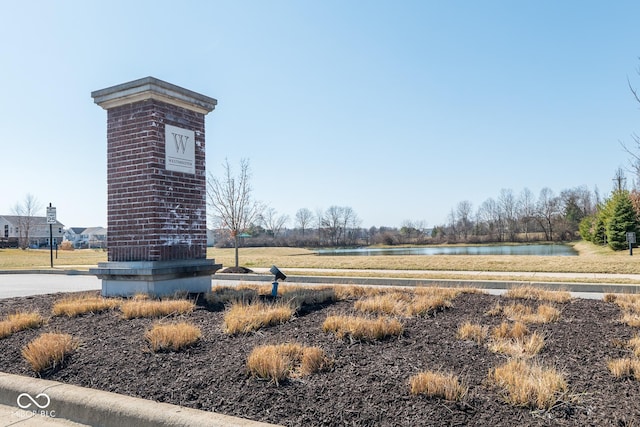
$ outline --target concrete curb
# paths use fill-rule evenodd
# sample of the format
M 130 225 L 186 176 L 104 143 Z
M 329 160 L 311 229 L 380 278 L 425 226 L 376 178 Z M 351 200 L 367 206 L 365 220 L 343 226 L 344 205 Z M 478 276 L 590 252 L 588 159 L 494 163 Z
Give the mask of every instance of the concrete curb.
M 30 397 L 22 396 L 19 403 L 25 406 L 30 406 L 23 411 L 37 410 L 37 416 L 43 416 L 42 424 L 46 426 L 46 420 L 53 417 L 93 426 L 116 427 L 152 427 L 156 426 L 165 427 L 209 426 L 214 427 L 266 427 L 275 425 L 204 411 L 197 410 L 98 390 L 84 388 L 53 381 L 39 379 L 4 373 L 0 373 L 0 404 L 18 408 L 18 397 L 26 392 Z M 35 405 L 35 401 L 44 406 L 47 402 L 47 397 L 40 396 L 43 392 L 48 398 L 48 405 L 41 409 Z
M 0 274 L 46 274 L 69 275 L 82 275 L 95 276 L 95 275 L 86 270 L 78 270 L 70 269 L 66 270 L 60 269 L 28 269 L 26 270 L 0 270 Z
M 474 279 L 430 279 L 386 278 L 366 278 L 342 276 L 294 276 L 288 275 L 285 283 L 296 284 L 331 284 L 377 286 L 418 286 L 475 287 L 483 289 L 509 289 L 514 287 L 526 285 L 553 290 L 565 290 L 570 292 L 615 293 L 640 293 L 640 285 L 632 284 L 625 284 L 574 282 L 521 281 L 478 280 Z M 273 281 L 273 275 L 224 273 L 212 276 L 213 280 L 227 280 L 251 282 L 256 281 L 269 283 Z

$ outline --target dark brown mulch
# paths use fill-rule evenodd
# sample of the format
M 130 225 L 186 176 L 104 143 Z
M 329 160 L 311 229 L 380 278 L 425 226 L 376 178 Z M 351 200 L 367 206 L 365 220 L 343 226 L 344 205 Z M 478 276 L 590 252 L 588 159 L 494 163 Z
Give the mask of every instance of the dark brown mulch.
M 497 326 L 503 319 L 482 315 L 501 297 L 466 293 L 456 299 L 454 307 L 431 317 L 403 319 L 405 332 L 402 337 L 373 344 L 338 340 L 320 329 L 324 320 L 330 313 L 347 313 L 352 310 L 353 302 L 341 302 L 307 312 L 288 323 L 247 335 L 229 336 L 224 334 L 221 327 L 223 312 L 203 306 L 185 317 L 203 330 L 201 343 L 184 351 L 153 354 L 142 336 L 154 321 L 147 319 L 125 320 L 115 311 L 75 318 L 53 317 L 39 330 L 23 331 L 1 340 L 0 370 L 31 377 L 36 376 L 21 356 L 20 349 L 45 330 L 70 333 L 83 343 L 62 368 L 45 376 L 49 379 L 174 404 L 290 426 L 428 426 L 457 425 L 497 426 L 574 425 L 585 426 L 614 426 L 637 425 L 640 418 L 640 382 L 631 379 L 615 380 L 607 369 L 607 359 L 630 356 L 630 351 L 615 343 L 630 339 L 637 331 L 618 322 L 620 311 L 614 304 L 602 301 L 577 299 L 562 306 L 562 319 L 556 323 L 530 327 L 546 335 L 546 345 L 539 358 L 542 362 L 560 369 L 566 374 L 570 390 L 550 411 L 538 411 L 512 406 L 504 402 L 502 392 L 488 383 L 487 376 L 490 369 L 505 361 L 505 357 L 491 353 L 484 347 L 454 338 L 458 325 L 466 320 Z M 248 377 L 245 367 L 247 355 L 256 345 L 290 342 L 321 346 L 335 361 L 331 371 L 276 384 Z M 458 374 L 469 387 L 469 394 L 459 403 L 410 395 L 408 382 L 411 376 L 425 369 L 440 369 Z M 0 317 L 21 310 L 38 310 L 43 314 L 50 314 L 52 305 L 62 294 L 0 300 Z

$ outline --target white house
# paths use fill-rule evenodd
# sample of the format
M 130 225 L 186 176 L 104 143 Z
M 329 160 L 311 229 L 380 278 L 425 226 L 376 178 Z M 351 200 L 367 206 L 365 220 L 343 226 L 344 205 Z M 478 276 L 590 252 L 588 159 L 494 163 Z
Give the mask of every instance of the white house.
M 64 232 L 64 239 L 72 242 L 74 248 L 106 248 L 107 229 L 103 227 L 90 227 L 86 228 L 80 227 L 71 227 Z
M 9 247 L 16 247 L 28 237 L 28 241 L 25 245 L 32 248 L 49 247 L 50 232 L 50 228 L 47 222 L 47 217 L 42 217 L 36 216 L 30 217 L 10 215 L 0 215 L 0 246 Z M 63 230 L 64 226 L 61 222 L 57 221 L 51 228 L 54 243 L 60 244 L 63 239 Z

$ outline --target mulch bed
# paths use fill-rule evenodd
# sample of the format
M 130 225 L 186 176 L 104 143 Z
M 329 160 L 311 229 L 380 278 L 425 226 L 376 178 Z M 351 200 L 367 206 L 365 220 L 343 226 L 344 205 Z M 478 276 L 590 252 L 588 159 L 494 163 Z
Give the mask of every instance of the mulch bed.
M 504 318 L 484 315 L 501 297 L 481 294 L 463 294 L 454 300 L 454 307 L 433 316 L 401 319 L 406 329 L 402 337 L 375 343 L 342 341 L 322 331 L 321 326 L 328 314 L 347 314 L 353 312 L 353 302 L 345 301 L 320 307 L 312 307 L 289 322 L 245 335 L 229 336 L 222 332 L 222 309 L 203 305 L 184 317 L 202 329 L 203 337 L 197 345 L 179 352 L 152 353 L 142 335 L 156 321 L 151 319 L 124 320 L 118 310 L 75 318 L 53 317 L 40 329 L 20 332 L 0 341 L 0 370 L 29 377 L 37 377 L 20 354 L 22 348 L 41 333 L 51 331 L 70 333 L 82 343 L 60 369 L 43 376 L 48 379 L 173 404 L 289 426 L 435 426 L 452 425 L 505 426 L 572 425 L 614 426 L 637 425 L 640 418 L 640 382 L 632 379 L 615 379 L 606 368 L 608 359 L 633 356 L 619 342 L 632 338 L 637 331 L 619 322 L 622 313 L 616 305 L 602 301 L 577 299 L 559 306 L 563 314 L 558 322 L 545 325 L 530 325 L 530 330 L 545 333 L 546 344 L 538 359 L 561 370 L 566 375 L 570 392 L 549 411 L 541 411 L 505 404 L 502 392 L 487 381 L 488 370 L 505 362 L 506 356 L 493 354 L 484 347 L 455 337 L 458 326 L 466 320 L 491 326 L 500 324 Z M 256 346 L 283 342 L 320 346 L 334 361 L 331 370 L 276 385 L 272 382 L 249 377 L 245 365 L 248 354 Z M 450 371 L 458 375 L 470 389 L 461 403 L 410 395 L 408 378 L 426 369 Z M 38 310 L 48 316 L 54 302 L 67 293 L 0 300 L 0 319 L 19 310 Z

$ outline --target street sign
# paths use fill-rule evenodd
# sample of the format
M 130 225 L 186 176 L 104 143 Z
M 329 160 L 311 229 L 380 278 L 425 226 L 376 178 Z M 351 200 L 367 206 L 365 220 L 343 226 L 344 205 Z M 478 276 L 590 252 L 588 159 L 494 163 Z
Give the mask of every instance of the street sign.
M 635 244 L 636 242 L 636 233 L 634 232 L 627 232 L 626 234 L 627 242 L 631 244 Z
M 47 207 L 46 215 L 47 217 L 47 224 L 56 224 L 57 221 L 56 216 L 56 208 L 54 207 Z

